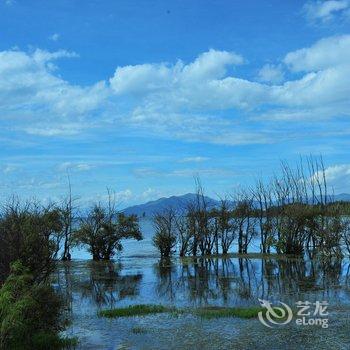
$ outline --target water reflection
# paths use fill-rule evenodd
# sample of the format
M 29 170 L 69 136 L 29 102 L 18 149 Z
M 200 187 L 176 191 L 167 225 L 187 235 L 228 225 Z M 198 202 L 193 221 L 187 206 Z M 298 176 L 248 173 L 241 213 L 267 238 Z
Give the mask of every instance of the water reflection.
M 139 293 L 140 283 L 142 279 L 142 273 L 128 274 L 122 274 L 123 269 L 121 264 L 116 264 L 112 262 L 96 262 L 91 261 L 83 263 L 66 262 L 61 264 L 58 270 L 56 281 L 59 289 L 62 293 L 66 300 L 67 307 L 70 311 L 72 308 L 72 304 L 76 299 L 85 300 L 93 306 L 99 309 L 107 305 L 113 307 L 118 302 L 124 299 L 137 296 Z
M 180 306 L 227 305 L 249 305 L 257 303 L 258 298 L 267 299 L 272 301 L 323 300 L 348 302 L 349 269 L 349 262 L 331 259 L 317 261 L 298 259 L 276 258 L 255 259 L 243 258 L 188 258 L 183 260 L 178 259 L 158 261 L 146 258 L 141 264 L 138 258 L 137 269 L 132 268 L 136 261 L 130 259 L 124 264 L 109 262 L 98 262 L 62 263 L 58 269 L 55 281 L 57 287 L 65 298 L 68 310 L 72 310 L 73 306 L 79 302 L 79 307 L 92 307 L 96 309 L 136 303 L 162 303 Z
M 162 300 L 197 306 L 211 304 L 234 305 L 256 303 L 258 298 L 273 300 L 292 300 L 304 297 L 316 300 L 317 298 L 328 297 L 332 294 L 332 298 L 341 298 L 344 291 L 341 287 L 346 286 L 349 280 L 349 264 L 340 260 L 312 261 L 306 261 L 302 259 L 266 259 L 230 258 L 223 259 L 211 258 L 197 258 L 180 262 L 161 261 L 154 265 L 156 280 L 156 292 Z
M 97 310 L 133 304 L 168 304 L 180 307 L 189 307 L 209 305 L 243 306 L 258 305 L 258 298 L 274 301 L 282 301 L 291 305 L 298 300 L 313 302 L 327 300 L 333 310 L 348 310 L 349 303 L 350 269 L 348 260 L 325 259 L 321 260 L 310 260 L 270 257 L 262 259 L 253 257 L 240 257 L 224 258 L 190 258 L 158 261 L 154 258 L 126 258 L 117 263 L 109 262 L 70 262 L 60 263 L 54 278 L 54 285 L 64 296 L 72 323 L 66 332 L 70 336 L 78 336 L 81 349 L 116 349 L 127 344 L 128 348 L 143 349 L 163 349 L 169 346 L 169 334 L 176 337 L 179 349 L 193 348 L 193 344 L 200 344 L 200 348 L 209 349 L 205 344 L 215 344 L 215 348 L 240 348 L 241 340 L 245 344 L 247 337 L 258 340 L 257 345 L 250 348 L 264 349 L 270 347 L 271 339 L 265 336 L 266 329 L 257 322 L 234 319 L 221 319 L 206 323 L 186 314 L 183 318 L 164 314 L 141 318 L 126 318 L 111 320 L 97 317 Z M 332 339 L 337 339 L 339 333 L 346 334 L 347 322 L 341 312 L 332 318 Z M 297 339 L 298 332 L 290 333 L 294 330 L 286 327 L 285 336 L 281 336 L 281 328 L 273 342 L 283 342 L 293 333 Z M 134 335 L 132 328 L 150 328 L 149 333 Z M 304 328 L 311 333 L 301 339 L 318 339 L 311 328 Z M 241 337 L 233 330 L 238 330 L 243 333 Z M 282 344 L 275 349 L 288 348 Z M 149 347 L 144 346 L 148 341 Z M 328 333 L 323 336 L 328 337 Z

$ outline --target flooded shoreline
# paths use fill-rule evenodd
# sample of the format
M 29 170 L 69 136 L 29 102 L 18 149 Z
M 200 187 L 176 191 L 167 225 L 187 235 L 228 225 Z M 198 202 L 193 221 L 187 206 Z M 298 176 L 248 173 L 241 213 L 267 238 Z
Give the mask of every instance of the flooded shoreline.
M 60 262 L 54 277 L 54 287 L 64 295 L 68 311 L 72 322 L 65 334 L 79 338 L 79 349 L 175 349 L 200 348 L 208 348 L 200 339 L 216 340 L 215 348 L 228 349 L 227 345 L 242 342 L 242 334 L 256 334 L 257 340 L 264 335 L 260 341 L 265 347 L 255 345 L 258 349 L 285 349 L 290 335 L 277 347 L 266 347 L 269 339 L 264 334 L 269 331 L 273 337 L 290 332 L 317 334 L 317 339 L 323 339 L 322 332 L 330 339 L 334 338 L 343 343 L 334 335 L 349 325 L 347 313 L 350 309 L 349 260 L 336 261 L 316 261 L 274 256 L 261 258 L 253 254 L 246 257 L 223 257 L 174 259 L 170 261 L 162 262 L 155 257 L 125 257 L 113 262 L 100 262 L 84 261 Z M 326 330 L 316 327 L 298 327 L 289 325 L 274 332 L 261 325 L 257 319 L 245 320 L 234 318 L 226 318 L 215 320 L 203 320 L 193 315 L 187 314 L 174 316 L 170 314 L 139 316 L 107 320 L 96 315 L 100 310 L 139 304 L 159 304 L 180 307 L 193 308 L 205 306 L 247 307 L 259 304 L 258 298 L 275 302 L 282 301 L 291 305 L 300 300 L 312 302 L 325 299 L 329 304 L 330 316 L 330 327 Z M 242 344 L 232 348 L 249 349 Z M 134 329 L 140 329 L 140 333 L 135 333 Z M 338 349 L 347 348 L 345 344 Z

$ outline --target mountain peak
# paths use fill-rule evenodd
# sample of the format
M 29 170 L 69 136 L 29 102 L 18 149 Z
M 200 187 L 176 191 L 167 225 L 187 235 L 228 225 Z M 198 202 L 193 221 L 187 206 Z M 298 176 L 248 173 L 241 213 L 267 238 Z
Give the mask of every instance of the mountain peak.
M 187 204 L 196 199 L 196 194 L 192 193 L 186 193 L 186 194 L 178 196 L 163 197 L 156 200 L 150 201 L 146 203 L 129 207 L 123 210 L 125 214 L 129 215 L 133 214 L 142 217 L 149 217 L 166 209 L 167 208 L 172 208 L 176 210 L 180 210 L 184 208 Z M 205 197 L 207 201 L 210 206 L 215 206 L 218 202 L 211 198 Z

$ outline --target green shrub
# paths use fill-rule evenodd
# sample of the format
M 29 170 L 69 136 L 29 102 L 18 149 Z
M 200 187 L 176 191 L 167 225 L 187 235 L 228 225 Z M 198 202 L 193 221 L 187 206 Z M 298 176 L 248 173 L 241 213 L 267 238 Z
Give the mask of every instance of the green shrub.
M 66 339 L 60 339 L 59 332 L 63 329 L 64 325 L 61 315 L 61 301 L 52 288 L 52 287 L 46 284 L 37 284 L 33 283 L 33 277 L 29 272 L 19 261 L 11 265 L 11 273 L 6 280 L 0 290 L 0 349 L 16 350 L 43 349 L 59 349 L 69 344 Z
M 7 203 L 0 208 L 0 283 L 4 281 L 10 272 L 10 265 L 16 261 L 19 261 L 28 268 L 37 282 L 45 281 L 55 267 L 55 258 L 58 248 L 59 237 L 62 227 L 61 217 L 58 210 L 51 205 L 47 206 L 43 206 L 34 201 L 22 203 L 16 199 Z
M 118 308 L 107 310 L 103 310 L 98 313 L 99 316 L 102 317 L 112 318 L 123 317 L 135 316 L 160 313 L 168 312 L 172 311 L 172 309 L 168 307 L 161 305 L 144 305 L 140 304 L 142 305 L 134 305 L 123 308 Z
M 257 307 L 252 307 L 241 308 L 235 307 L 208 307 L 200 308 L 195 311 L 195 314 L 203 318 L 209 319 L 213 318 L 232 317 L 247 318 L 245 319 L 253 318 L 257 317 L 259 312 L 262 311 L 264 314 L 266 311 L 266 309 L 261 307 Z

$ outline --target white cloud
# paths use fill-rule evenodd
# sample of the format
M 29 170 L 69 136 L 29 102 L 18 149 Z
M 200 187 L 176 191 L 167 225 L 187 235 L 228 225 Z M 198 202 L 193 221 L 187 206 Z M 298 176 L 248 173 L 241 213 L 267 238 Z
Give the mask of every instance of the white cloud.
M 328 182 L 330 186 L 334 189 L 335 193 L 339 193 L 350 192 L 350 164 L 339 164 L 341 165 L 336 165 L 326 168 L 325 173 Z
M 97 127 L 106 127 L 112 132 L 129 132 L 190 141 L 234 145 L 279 142 L 282 134 L 252 123 L 268 119 L 297 120 L 350 116 L 350 86 L 347 79 L 350 74 L 350 34 L 322 39 L 310 46 L 286 54 L 283 60 L 275 65 L 264 65 L 260 71 L 257 81 L 240 78 L 236 66 L 245 62 L 237 53 L 224 51 L 210 50 L 201 54 L 190 63 L 180 61 L 170 64 L 163 63 L 118 67 L 110 79 L 86 86 L 73 85 L 61 77 L 55 64 L 58 59 L 77 57 L 77 54 L 63 50 L 52 52 L 37 50 L 30 53 L 14 50 L 0 52 L 0 74 L 3 78 L 0 82 L 0 119 L 9 130 L 21 130 L 30 134 L 51 137 L 75 135 Z M 290 79 L 283 81 L 283 70 Z
M 133 197 L 133 192 L 129 189 L 125 189 L 127 190 L 120 191 L 115 193 L 115 197 L 117 201 L 123 202 L 126 201 L 130 201 Z
M 77 57 L 77 54 L 63 50 L 52 52 L 38 49 L 31 53 L 13 50 L 0 52 L 0 74 L 2 78 L 0 82 L 0 120 L 17 120 L 16 127 L 32 133 L 38 130 L 37 134 L 58 135 L 57 130 L 61 129 L 71 133 L 68 127 L 62 125 L 66 123 L 71 124 L 102 106 L 108 95 L 108 90 L 104 82 L 99 82 L 91 86 L 83 87 L 76 85 L 72 85 L 56 74 L 56 67 L 54 63 L 57 59 Z M 61 124 L 50 131 L 52 123 Z M 40 124 L 40 128 L 33 126 L 36 122 Z
M 47 125 L 39 123 L 40 124 L 36 124 L 26 127 L 22 128 L 22 130 L 29 134 L 33 135 L 50 137 L 55 136 L 71 136 L 76 135 L 82 132 L 86 127 L 85 125 L 76 123 L 65 123 L 61 125 L 59 124 L 51 123 Z
M 313 22 L 317 21 L 326 22 L 335 19 L 337 15 L 341 15 L 348 14 L 346 10 L 350 8 L 350 2 L 347 0 L 327 0 L 325 1 L 309 1 L 304 5 L 303 10 L 306 16 L 309 20 Z
M 284 79 L 284 74 L 281 66 L 277 66 L 269 64 L 266 64 L 259 70 L 258 75 L 258 80 L 262 82 L 273 83 L 279 83 L 283 81 Z
M 234 65 L 243 64 L 243 58 L 234 53 L 223 51 L 210 50 L 207 52 L 203 53 L 197 57 L 195 61 L 186 65 L 181 60 L 173 65 L 168 65 L 164 63 L 158 64 L 146 64 L 131 66 L 118 67 L 115 72 L 114 76 L 110 80 L 111 86 L 117 94 L 125 94 L 129 93 L 134 94 L 154 92 L 165 89 L 181 88 L 188 84 L 192 85 L 204 81 L 210 81 L 214 79 L 219 79 L 225 76 L 228 67 Z
M 287 54 L 284 59 L 284 63 L 294 72 L 314 72 L 344 65 L 350 65 L 350 35 L 342 35 L 325 38 L 320 40 L 310 47 L 294 51 Z
M 117 94 L 126 94 L 128 93 L 135 94 L 154 91 L 166 88 L 170 82 L 172 73 L 170 69 L 164 64 L 141 64 L 143 65 L 118 67 L 115 72 L 114 76 L 110 80 L 111 86 Z
M 79 172 L 84 171 L 88 171 L 94 168 L 95 167 L 91 165 L 86 163 L 76 163 L 68 162 L 64 162 L 60 164 L 57 167 L 59 171 L 77 171 Z
M 204 162 L 210 159 L 208 157 L 196 156 L 194 157 L 186 157 L 180 160 L 180 162 L 185 163 L 189 162 L 190 163 L 195 163 Z
M 134 169 L 133 173 L 136 177 L 140 178 L 144 178 L 151 177 L 151 178 L 158 177 L 178 177 L 193 178 L 196 174 L 204 177 L 217 176 L 221 176 L 225 177 L 227 176 L 231 176 L 235 174 L 233 171 L 226 169 L 220 168 L 216 168 L 196 169 L 192 168 L 178 169 L 166 171 L 156 169 L 147 167 L 148 168 L 142 168 Z
M 55 33 L 51 35 L 50 34 L 49 38 L 51 41 L 55 41 L 55 42 L 59 40 L 60 36 L 60 34 L 56 33 Z
M 143 201 L 147 201 L 157 199 L 161 197 L 162 197 L 162 193 L 158 190 L 153 188 L 148 188 L 147 190 L 143 191 L 139 197 L 139 199 Z
M 129 189 L 125 189 L 126 190 L 116 191 L 111 190 L 111 192 L 110 193 L 112 197 L 116 202 L 116 205 L 119 210 L 120 206 L 124 206 L 125 202 L 128 202 L 134 198 L 133 192 Z M 108 194 L 101 194 L 100 192 L 95 194 L 94 195 L 83 198 L 83 202 L 85 203 L 92 204 L 97 202 L 108 203 L 109 198 L 110 198 Z
M 201 55 L 192 63 L 185 65 L 179 62 L 172 66 L 158 65 L 135 66 L 119 67 L 111 81 L 112 87 L 118 94 L 139 93 L 138 103 L 131 116 L 131 123 L 145 124 L 151 121 L 153 128 L 155 119 L 164 117 L 166 123 L 176 123 L 176 115 L 182 115 L 182 121 L 187 117 L 193 121 L 191 111 L 199 111 L 208 115 L 209 111 L 236 109 L 250 114 L 263 106 L 269 106 L 272 113 L 278 108 L 283 110 L 285 116 L 298 111 L 313 108 L 325 108 L 322 113 L 329 117 L 341 114 L 350 115 L 349 102 L 350 88 L 347 77 L 350 71 L 350 34 L 322 39 L 310 47 L 291 52 L 286 55 L 283 62 L 290 70 L 292 75 L 295 72 L 306 72 L 300 78 L 292 79 L 280 84 L 283 74 L 280 66 L 264 66 L 260 72 L 260 80 L 269 81 L 269 85 L 228 75 L 228 66 L 244 61 L 232 58 L 227 52 L 221 56 L 217 50 Z M 218 57 L 218 61 L 214 65 L 214 57 Z M 216 123 L 217 119 L 211 122 Z

